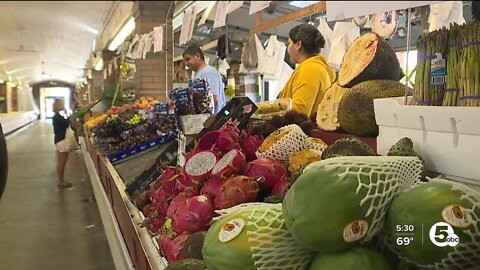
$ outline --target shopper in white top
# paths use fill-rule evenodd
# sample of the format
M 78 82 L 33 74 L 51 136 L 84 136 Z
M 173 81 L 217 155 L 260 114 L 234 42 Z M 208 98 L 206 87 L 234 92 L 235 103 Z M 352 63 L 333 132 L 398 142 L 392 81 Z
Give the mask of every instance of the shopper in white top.
M 183 59 L 186 66 L 194 71 L 195 71 L 195 78 L 200 78 L 205 79 L 208 83 L 210 87 L 210 92 L 212 93 L 214 100 L 215 114 L 219 112 L 226 104 L 226 100 L 224 90 L 224 85 L 220 73 L 214 68 L 210 65 L 206 64 L 204 55 L 201 49 L 197 46 L 190 46 L 184 51 L 183 55 Z

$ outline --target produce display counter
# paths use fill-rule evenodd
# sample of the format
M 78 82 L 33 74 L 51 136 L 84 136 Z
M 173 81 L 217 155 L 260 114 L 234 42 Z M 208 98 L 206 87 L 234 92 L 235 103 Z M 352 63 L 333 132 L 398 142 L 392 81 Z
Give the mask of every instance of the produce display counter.
M 38 114 L 34 111 L 30 111 L 26 112 L 16 112 L 0 114 L 0 122 L 2 126 L 3 132 L 6 136 L 7 135 L 37 120 L 38 118 Z
M 166 268 L 166 261 L 161 257 L 155 244 L 147 230 L 139 226 L 143 218 L 141 212 L 130 202 L 125 191 L 126 186 L 117 170 L 110 162 L 110 161 L 98 153 L 92 143 L 91 138 L 87 137 L 81 139 L 82 150 L 85 162 L 90 178 L 99 210 L 116 268 L 116 269 L 159 270 Z M 146 164 L 138 160 L 130 160 L 139 164 Z M 149 155 L 154 155 L 158 150 L 150 152 Z M 145 155 L 140 158 L 144 160 L 149 157 Z M 140 165 L 138 167 L 142 168 L 144 166 Z M 131 163 L 128 167 L 132 168 Z

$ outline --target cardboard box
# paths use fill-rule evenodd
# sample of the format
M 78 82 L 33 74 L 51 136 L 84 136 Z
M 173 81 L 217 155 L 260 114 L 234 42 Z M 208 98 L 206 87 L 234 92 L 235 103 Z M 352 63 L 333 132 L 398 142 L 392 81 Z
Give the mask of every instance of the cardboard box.
M 376 121 L 379 126 L 379 135 L 377 139 L 378 153 L 383 155 L 387 153 L 390 147 L 403 137 L 411 138 L 416 149 L 424 158 L 428 169 L 443 174 L 449 178 L 466 184 L 475 185 L 480 189 L 480 168 L 477 164 L 480 159 L 480 128 L 478 121 L 480 117 L 480 108 L 474 107 L 415 106 L 404 105 L 404 97 L 396 98 L 374 99 Z
M 203 123 L 212 115 L 208 113 L 204 113 L 206 114 L 200 114 L 190 115 L 180 116 L 180 125 L 182 132 L 186 135 L 194 135 L 199 133 L 204 128 Z

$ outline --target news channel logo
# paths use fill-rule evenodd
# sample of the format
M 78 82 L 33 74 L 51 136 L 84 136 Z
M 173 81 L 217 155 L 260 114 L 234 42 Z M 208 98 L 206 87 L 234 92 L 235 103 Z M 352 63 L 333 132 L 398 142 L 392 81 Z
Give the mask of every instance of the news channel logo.
M 444 247 L 449 246 L 454 247 L 458 245 L 459 243 L 459 236 L 455 234 L 453 229 L 451 225 L 445 222 L 436 222 L 430 229 L 429 233 L 429 237 L 431 241 L 435 246 L 440 247 Z

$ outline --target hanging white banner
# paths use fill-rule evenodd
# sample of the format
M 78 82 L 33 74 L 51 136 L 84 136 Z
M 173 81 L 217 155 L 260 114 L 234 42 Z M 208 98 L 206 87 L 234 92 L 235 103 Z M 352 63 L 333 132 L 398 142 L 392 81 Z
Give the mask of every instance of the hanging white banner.
M 405 9 L 412 8 L 420 6 L 424 6 L 436 3 L 442 2 L 444 1 L 326 1 L 326 12 L 328 21 L 334 21 L 348 19 L 355 17 L 369 15 L 374 14 L 382 12 Z
M 221 27 L 226 25 L 226 20 L 227 10 L 229 3 L 228 1 L 220 1 L 219 0 L 217 9 L 213 26 L 213 28 L 216 28 Z
M 272 1 L 250 1 L 250 6 L 249 15 L 251 15 L 268 7 Z

